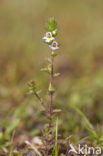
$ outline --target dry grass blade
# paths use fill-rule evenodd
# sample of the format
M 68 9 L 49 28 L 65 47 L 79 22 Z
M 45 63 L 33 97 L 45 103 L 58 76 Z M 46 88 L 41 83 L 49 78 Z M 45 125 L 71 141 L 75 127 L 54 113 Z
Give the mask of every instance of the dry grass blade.
M 31 147 L 38 156 L 42 156 L 42 155 L 34 145 L 32 145 L 29 141 L 25 141 L 26 144 Z

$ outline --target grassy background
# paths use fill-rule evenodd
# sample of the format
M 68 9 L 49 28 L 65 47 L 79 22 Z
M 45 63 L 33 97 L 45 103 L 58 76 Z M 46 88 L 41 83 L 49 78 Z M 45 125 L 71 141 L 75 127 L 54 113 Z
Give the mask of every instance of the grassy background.
M 101 132 L 102 130 L 101 126 L 103 122 L 103 73 L 103 8 L 103 0 L 67 0 L 69 1 L 61 0 L 28 0 L 30 1 L 22 0 L 1 0 L 0 3 L 0 116 L 1 128 L 9 128 L 11 133 L 15 126 L 15 121 L 17 121 L 16 133 L 24 135 L 29 132 L 30 137 L 31 136 L 38 134 L 42 127 L 45 119 L 40 111 L 42 109 L 34 97 L 25 96 L 26 90 L 26 83 L 32 79 L 33 79 L 37 82 L 37 86 L 45 90 L 40 94 L 43 96 L 47 93 L 49 77 L 48 76 L 40 72 L 40 68 L 45 65 L 45 57 L 49 57 L 49 48 L 42 42 L 42 37 L 46 31 L 45 28 L 45 23 L 49 17 L 54 16 L 57 20 L 59 27 L 59 35 L 57 39 L 60 44 L 60 54 L 55 61 L 55 70 L 61 73 L 61 76 L 55 80 L 55 86 L 56 90 L 54 108 L 61 108 L 63 111 L 60 117 L 60 130 L 64 137 L 72 134 L 75 141 L 86 135 L 85 128 L 86 125 L 83 119 L 78 113 L 71 109 L 71 106 L 76 106 L 81 109 L 94 126 L 95 127 L 99 124 Z M 45 98 L 49 104 L 48 94 Z

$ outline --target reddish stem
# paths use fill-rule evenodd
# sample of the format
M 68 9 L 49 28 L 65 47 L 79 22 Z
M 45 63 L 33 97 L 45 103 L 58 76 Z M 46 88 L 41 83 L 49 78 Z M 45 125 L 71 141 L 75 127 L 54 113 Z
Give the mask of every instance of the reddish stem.
M 53 94 L 54 93 L 50 92 L 50 110 L 49 111 L 51 112 L 49 112 L 51 116 L 53 112 Z M 51 56 L 51 73 L 50 82 L 52 86 L 53 84 L 53 58 Z

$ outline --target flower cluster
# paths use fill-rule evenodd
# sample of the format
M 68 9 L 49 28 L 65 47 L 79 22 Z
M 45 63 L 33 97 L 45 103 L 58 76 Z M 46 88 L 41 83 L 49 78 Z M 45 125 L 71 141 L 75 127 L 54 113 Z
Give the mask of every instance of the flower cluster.
M 55 35 L 56 31 L 52 31 L 54 32 L 47 32 L 43 38 L 45 41 L 45 43 L 48 43 L 51 50 L 53 51 L 59 49 L 58 44 L 55 40 L 54 36 L 52 35 Z

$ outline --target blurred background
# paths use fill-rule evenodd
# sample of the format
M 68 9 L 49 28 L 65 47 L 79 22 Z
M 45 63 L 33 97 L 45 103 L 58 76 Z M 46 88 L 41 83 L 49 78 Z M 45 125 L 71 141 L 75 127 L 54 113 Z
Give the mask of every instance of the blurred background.
M 42 113 L 42 108 L 38 102 L 34 97 L 26 95 L 27 89 L 27 82 L 33 79 L 37 82 L 37 87 L 42 89 L 40 94 L 47 102 L 47 106 L 49 103 L 49 97 L 47 93 L 49 80 L 49 76 L 39 71 L 43 67 L 47 64 L 45 59 L 49 56 L 49 47 L 43 43 L 42 38 L 46 32 L 45 25 L 49 17 L 55 17 L 57 21 L 59 29 L 59 34 L 56 40 L 60 43 L 59 55 L 55 60 L 55 71 L 61 73 L 61 76 L 55 79 L 55 86 L 56 90 L 55 97 L 54 108 L 58 108 L 62 109 L 62 113 L 59 115 L 60 119 L 60 130 L 64 137 L 71 135 L 75 135 L 75 141 L 82 137 L 80 136 L 86 135 L 85 128 L 85 123 L 79 114 L 73 110 L 72 110 L 70 106 L 76 105 L 87 117 L 94 127 L 98 124 L 101 128 L 103 121 L 103 1 L 101 0 L 67 0 L 69 1 L 61 0 L 8 0 L 0 0 L 0 124 L 1 128 L 8 128 L 10 133 L 16 126 L 16 133 L 20 135 L 26 135 L 32 136 L 40 134 L 41 129 L 46 121 L 45 117 Z

